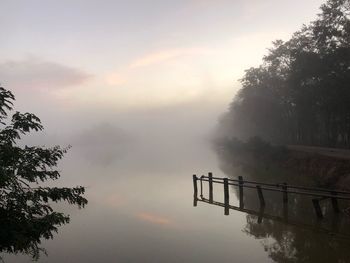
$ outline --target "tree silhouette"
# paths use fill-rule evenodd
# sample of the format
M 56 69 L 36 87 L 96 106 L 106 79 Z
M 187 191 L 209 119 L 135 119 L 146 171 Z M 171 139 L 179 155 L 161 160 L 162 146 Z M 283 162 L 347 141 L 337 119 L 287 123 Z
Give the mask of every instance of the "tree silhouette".
M 57 180 L 60 176 L 60 172 L 55 169 L 59 160 L 63 157 L 67 150 L 58 146 L 50 148 L 31 146 L 26 146 L 22 147 L 17 144 L 22 135 L 26 135 L 32 131 L 39 131 L 43 129 L 39 118 L 34 115 L 35 114 L 15 112 L 10 119 L 9 115 L 13 109 L 14 94 L 0 86 L 0 209 L 0 252 L 17 253 L 25 253 L 30 254 L 34 259 L 38 259 L 40 252 L 44 250 L 38 246 L 42 238 L 48 239 L 53 237 L 53 232 L 57 232 L 57 227 L 61 225 L 69 222 L 69 216 L 59 212 L 55 212 L 51 206 L 52 202 L 66 201 L 70 204 L 75 204 L 79 207 L 83 207 L 87 204 L 87 200 L 82 196 L 85 190 L 84 187 L 64 188 L 41 186 L 42 183 L 48 180 Z
M 278 40 L 273 42 L 273 46 L 263 60 L 263 64 L 256 68 L 249 68 L 241 80 L 242 88 L 238 93 L 232 103 L 229 112 L 222 118 L 222 127 L 225 127 L 229 135 L 246 139 L 253 136 L 259 136 L 271 142 L 285 144 L 300 144 L 317 145 L 350 148 L 350 91 L 349 87 L 350 79 L 350 7 L 349 0 L 328 0 L 321 8 L 321 12 L 316 20 L 304 26 L 287 41 Z

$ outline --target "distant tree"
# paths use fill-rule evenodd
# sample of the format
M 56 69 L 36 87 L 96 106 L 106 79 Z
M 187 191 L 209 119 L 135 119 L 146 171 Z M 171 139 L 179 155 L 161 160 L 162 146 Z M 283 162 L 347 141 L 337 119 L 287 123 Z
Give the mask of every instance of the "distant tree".
M 304 26 L 287 41 L 277 40 L 264 58 L 261 66 L 247 70 L 241 81 L 242 87 L 233 101 L 229 111 L 222 119 L 222 126 L 231 131 L 229 136 L 235 136 L 245 139 L 254 136 L 259 136 L 271 142 L 280 143 L 318 145 L 350 148 L 350 91 L 349 87 L 350 79 L 350 0 L 328 0 L 321 8 L 321 12 L 316 20 Z
M 10 119 L 9 113 L 13 110 L 13 102 L 15 98 L 11 92 L 0 86 L 0 252 L 15 253 L 23 253 L 30 254 L 34 259 L 38 259 L 41 249 L 39 245 L 42 238 L 48 239 L 53 237 L 53 232 L 57 232 L 57 227 L 61 225 L 69 222 L 69 216 L 59 212 L 55 212 L 51 206 L 51 202 L 66 201 L 70 204 L 75 204 L 82 208 L 87 204 L 87 200 L 82 196 L 85 190 L 84 187 L 64 188 L 42 186 L 42 183 L 48 180 L 57 180 L 60 176 L 60 172 L 54 168 L 66 152 L 67 149 L 63 149 L 59 146 L 48 148 L 32 146 L 26 146 L 22 147 L 17 144 L 22 135 L 26 135 L 32 131 L 39 131 L 43 129 L 39 118 L 30 113 L 25 113 L 15 112 Z

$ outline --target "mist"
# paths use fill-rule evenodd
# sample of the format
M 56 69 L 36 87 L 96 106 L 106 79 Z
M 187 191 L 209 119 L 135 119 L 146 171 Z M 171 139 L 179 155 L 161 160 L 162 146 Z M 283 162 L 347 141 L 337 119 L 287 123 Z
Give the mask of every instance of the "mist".
M 24 143 L 36 145 L 56 145 L 71 146 L 66 157 L 62 162 L 69 162 L 70 155 L 74 155 L 74 162 L 78 160 L 89 166 L 99 169 L 106 169 L 113 167 L 129 169 L 136 171 L 149 171 L 164 172 L 165 177 L 172 169 L 185 170 L 191 166 L 195 169 L 200 168 L 201 156 L 195 157 L 201 150 L 205 156 L 210 147 L 212 135 L 217 123 L 218 117 L 222 112 L 225 106 L 217 102 L 200 100 L 178 104 L 159 107 L 140 109 L 118 110 L 101 108 L 97 105 L 93 108 L 81 110 L 78 109 L 71 113 L 59 108 L 49 110 L 49 114 L 44 111 L 34 111 L 42 120 L 45 130 L 25 138 Z M 198 164 L 192 162 L 198 158 Z M 101 175 L 96 174 L 96 180 Z M 29 112 L 31 107 L 27 107 Z
M 0 262 L 27 262 L 32 259 L 42 262 L 263 262 L 345 262 L 349 255 L 350 230 L 349 226 L 350 172 L 350 94 L 348 90 L 350 66 L 349 0 L 267 1 L 248 0 L 130 1 L 25 1 L 0 2 L 1 28 L 4 33 L 0 48 Z

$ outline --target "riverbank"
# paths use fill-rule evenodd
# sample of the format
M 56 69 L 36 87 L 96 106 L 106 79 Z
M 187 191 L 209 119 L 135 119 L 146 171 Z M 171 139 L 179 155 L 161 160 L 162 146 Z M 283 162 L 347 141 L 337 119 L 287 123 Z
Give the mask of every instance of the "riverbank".
M 341 189 L 346 190 L 350 190 L 350 156 L 348 150 L 338 149 L 334 149 L 318 147 L 294 146 L 287 146 L 288 152 L 288 156 L 282 164 L 285 168 L 291 169 L 305 176 L 311 176 L 320 186 Z
M 278 146 L 274 146 L 258 138 L 252 138 L 246 142 L 234 138 L 228 139 L 227 138 L 216 142 L 216 149 L 223 164 L 223 169 L 231 169 L 235 167 L 242 167 L 246 175 L 253 174 L 254 179 L 259 180 L 285 180 L 290 183 L 299 184 L 311 184 L 320 187 L 341 189 L 344 190 L 350 190 L 350 150 L 319 147 L 304 146 L 298 145 Z

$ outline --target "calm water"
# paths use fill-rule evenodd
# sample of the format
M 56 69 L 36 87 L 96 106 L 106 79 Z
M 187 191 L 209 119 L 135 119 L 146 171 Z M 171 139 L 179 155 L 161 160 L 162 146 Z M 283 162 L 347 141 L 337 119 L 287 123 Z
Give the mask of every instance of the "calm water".
M 68 154 L 62 164 L 63 175 L 62 184 L 74 185 L 83 183 L 87 188 L 88 207 L 81 210 L 60 204 L 56 208 L 71 215 L 71 223 L 61 227 L 53 240 L 43 241 L 42 246 L 46 249 L 48 256 L 42 255 L 39 262 L 263 262 L 345 262 L 350 256 L 350 246 L 347 238 L 325 233 L 332 224 L 327 221 L 317 223 L 312 216 L 306 219 L 311 206 L 294 207 L 290 214 L 291 221 L 302 222 L 301 226 L 264 218 L 258 225 L 258 217 L 237 211 L 231 210 L 229 216 L 225 216 L 223 207 L 199 202 L 197 207 L 193 207 L 193 198 L 192 173 L 203 174 L 210 171 L 219 176 L 235 176 L 235 172 L 226 161 L 220 160 L 208 144 L 202 142 L 194 143 L 168 143 L 164 145 L 149 145 L 145 142 L 146 147 L 138 146 L 121 155 L 106 161 L 102 152 L 92 156 L 84 156 L 77 146 Z M 280 216 L 279 196 L 267 196 L 271 203 L 265 212 Z M 28 262 L 31 258 L 21 255 L 4 255 L 5 262 Z M 252 208 L 256 208 L 256 194 L 246 192 L 246 204 Z M 222 187 L 214 186 L 214 200 L 223 201 Z M 231 193 L 230 200 L 233 205 L 238 204 L 234 189 L 230 189 Z M 341 221 L 340 229 L 346 224 Z

